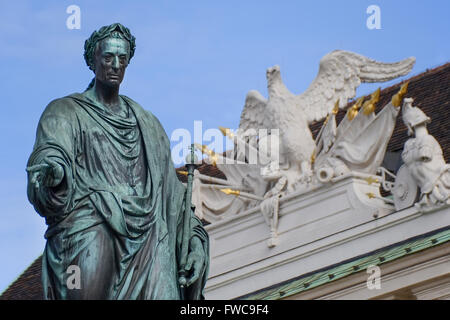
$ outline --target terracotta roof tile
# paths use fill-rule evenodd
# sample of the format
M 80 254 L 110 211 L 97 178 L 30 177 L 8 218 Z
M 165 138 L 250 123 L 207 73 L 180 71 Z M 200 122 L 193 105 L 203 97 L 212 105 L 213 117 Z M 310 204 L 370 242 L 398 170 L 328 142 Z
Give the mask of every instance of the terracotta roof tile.
M 43 300 L 43 292 L 41 280 L 41 274 L 42 256 L 40 256 L 12 283 L 3 293 L 0 297 L 0 300 Z

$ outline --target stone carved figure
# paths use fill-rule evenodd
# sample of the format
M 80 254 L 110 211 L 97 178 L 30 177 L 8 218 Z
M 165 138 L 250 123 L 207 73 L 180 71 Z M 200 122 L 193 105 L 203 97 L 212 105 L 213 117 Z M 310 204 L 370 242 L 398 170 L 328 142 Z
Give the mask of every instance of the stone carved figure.
M 416 107 L 412 106 L 413 98 L 405 98 L 402 111 L 403 115 L 403 120 L 408 129 L 408 134 L 415 137 L 409 139 L 405 144 L 402 154 L 402 158 L 412 177 L 421 191 L 420 200 L 416 205 L 425 211 L 431 210 L 436 207 L 450 203 L 450 165 L 445 163 L 442 150 L 439 144 L 433 136 L 428 133 L 426 125 L 430 120 L 423 111 Z
M 87 65 L 96 75 L 86 91 L 54 100 L 46 108 L 39 121 L 35 145 L 28 162 L 28 197 L 38 213 L 45 218 L 48 226 L 45 236 L 47 242 L 43 256 L 42 277 L 45 299 L 202 299 L 209 266 L 209 242 L 207 234 L 198 218 L 190 211 L 190 221 L 184 219 L 185 188 L 177 178 L 173 165 L 167 135 L 157 119 L 133 100 L 118 93 L 127 66 L 135 51 L 135 39 L 127 28 L 117 23 L 96 30 L 85 43 L 85 57 Z M 68 267 L 79 266 L 81 287 L 73 289 L 67 287 Z M 186 266 L 180 270 L 180 252 L 184 240 L 189 247 Z M 188 276 L 184 289 L 179 284 L 179 271 L 186 271 Z M 190 233 L 183 237 L 183 225 L 190 222 Z
M 384 82 L 406 74 L 411 70 L 416 60 L 412 57 L 396 63 L 382 63 L 351 52 L 337 50 L 326 55 L 321 59 L 318 75 L 305 92 L 300 95 L 295 95 L 288 90 L 282 81 L 279 67 L 275 66 L 267 70 L 267 77 L 269 98 L 265 99 L 258 91 L 250 91 L 247 95 L 244 108 L 242 112 L 239 128 L 244 131 L 250 129 L 279 129 L 280 137 L 280 143 L 283 147 L 284 154 L 279 157 L 285 157 L 288 163 L 297 173 L 297 179 L 302 183 L 309 183 L 312 177 L 311 160 L 315 153 L 316 145 L 308 125 L 315 121 L 321 121 L 333 110 L 336 101 L 340 101 L 338 107 L 342 108 L 347 105 L 347 101 L 355 96 L 357 87 L 363 82 Z
M 269 100 L 256 91 L 249 91 L 241 116 L 240 127 L 234 132 L 226 128 L 220 128 L 223 134 L 234 142 L 234 149 L 227 151 L 225 155 L 220 155 L 204 148 L 199 148 L 208 156 L 204 161 L 216 165 L 225 174 L 227 180 L 215 179 L 216 186 L 211 186 L 208 177 L 198 176 L 195 196 L 196 212 L 208 221 L 213 222 L 250 209 L 261 203 L 266 197 L 275 197 L 276 186 L 283 185 L 283 193 L 307 192 L 320 184 L 329 183 L 333 178 L 353 172 L 375 175 L 383 160 L 387 145 L 393 131 L 403 96 L 406 92 L 407 84 L 403 85 L 401 89 L 379 113 L 375 114 L 375 106 L 379 99 L 379 89 L 368 98 L 363 97 L 347 110 L 347 116 L 337 125 L 336 115 L 340 108 L 346 107 L 348 99 L 354 97 L 356 89 L 361 82 L 383 82 L 409 73 L 416 59 L 412 57 L 396 63 L 381 63 L 351 52 L 341 51 L 333 51 L 322 58 L 318 75 L 306 92 L 298 96 L 291 93 L 282 83 L 279 66 L 268 68 L 267 73 Z M 313 121 L 326 119 L 320 132 L 314 141 L 308 125 Z M 267 216 L 272 216 L 274 206 L 269 201 L 265 201 L 264 208 Z
M 390 102 L 382 108 L 380 112 L 375 114 L 375 105 L 379 100 L 380 90 L 375 91 L 363 105 L 364 97 L 359 99 L 356 103 L 347 110 L 347 113 L 337 127 L 336 123 L 337 103 L 335 108 L 327 118 L 318 136 L 317 156 L 314 166 L 318 180 L 325 183 L 335 176 L 339 176 L 351 171 L 375 175 L 384 158 L 388 144 L 394 130 L 402 99 L 407 90 L 408 81 L 401 86 L 399 91 L 392 97 Z

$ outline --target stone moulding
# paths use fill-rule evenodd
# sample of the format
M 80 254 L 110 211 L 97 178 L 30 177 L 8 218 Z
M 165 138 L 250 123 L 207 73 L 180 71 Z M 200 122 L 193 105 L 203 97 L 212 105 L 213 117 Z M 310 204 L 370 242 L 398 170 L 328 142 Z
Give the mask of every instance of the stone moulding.
M 337 178 L 333 184 L 322 185 L 309 191 L 290 194 L 280 201 L 278 229 L 279 245 L 269 249 L 266 242 L 270 236 L 268 227 L 258 207 L 206 226 L 211 242 L 211 267 L 210 274 L 205 290 L 207 299 L 233 299 L 307 273 L 401 241 L 419 234 L 438 229 L 444 225 L 450 225 L 449 207 L 430 215 L 424 215 L 413 206 L 396 212 L 393 206 L 376 197 L 368 197 L 367 193 L 376 193 L 379 188 L 379 183 L 368 183 L 362 176 L 348 175 Z

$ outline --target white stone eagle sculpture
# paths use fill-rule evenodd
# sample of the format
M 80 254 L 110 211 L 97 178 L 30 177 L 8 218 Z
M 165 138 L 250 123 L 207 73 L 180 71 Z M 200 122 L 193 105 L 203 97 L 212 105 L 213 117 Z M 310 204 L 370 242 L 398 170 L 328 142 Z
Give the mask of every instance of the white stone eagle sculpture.
M 405 75 L 410 72 L 415 62 L 415 58 L 411 57 L 396 63 L 386 63 L 378 62 L 358 54 L 346 51 L 336 50 L 324 56 L 321 60 L 318 74 L 307 90 L 298 96 L 288 90 L 282 81 L 279 66 L 270 67 L 267 71 L 267 77 L 269 98 L 265 99 L 258 91 L 252 90 L 247 95 L 244 108 L 241 115 L 239 128 L 242 133 L 250 129 L 279 129 L 280 156 L 284 158 L 291 170 L 298 172 L 297 180 L 302 183 L 311 181 L 311 158 L 315 151 L 316 145 L 309 127 L 313 122 L 323 120 L 333 109 L 338 99 L 340 108 L 345 107 L 349 99 L 355 97 L 357 87 L 363 82 L 384 82 Z

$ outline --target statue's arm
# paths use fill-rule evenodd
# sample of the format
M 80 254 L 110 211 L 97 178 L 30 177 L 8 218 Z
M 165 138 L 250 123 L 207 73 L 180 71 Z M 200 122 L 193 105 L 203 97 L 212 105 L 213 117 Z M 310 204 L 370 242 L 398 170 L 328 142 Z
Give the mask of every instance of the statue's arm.
M 422 138 L 422 140 L 420 146 L 418 149 L 418 157 L 421 161 L 428 162 L 432 160 L 436 156 L 440 156 L 438 155 L 442 154 L 442 150 L 439 144 L 432 135 L 427 135 Z
M 407 140 L 404 146 L 404 148 L 402 152 L 402 159 L 404 163 L 409 164 L 414 160 L 413 157 L 413 151 L 414 145 L 411 138 L 408 140 Z
M 40 215 L 45 216 L 59 215 L 64 214 L 67 206 L 70 194 L 72 181 L 72 165 L 74 142 L 75 139 L 72 128 L 71 113 L 64 100 L 60 99 L 52 102 L 48 105 L 40 119 L 37 130 L 35 144 L 27 165 L 28 179 L 27 193 L 30 201 Z
M 187 294 L 188 299 L 196 300 L 200 299 L 204 299 L 203 292 L 208 276 L 209 270 L 209 240 L 208 235 L 201 222 L 194 214 L 194 210 L 192 210 L 191 226 L 192 228 L 191 237 L 189 243 L 189 252 L 185 270 L 188 270 L 187 287 L 188 287 Z

